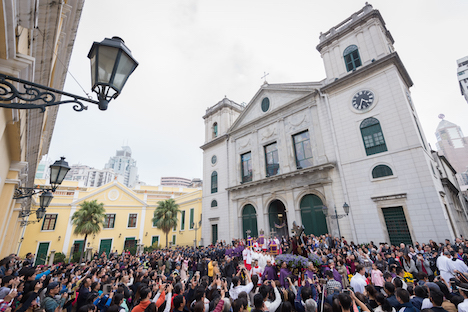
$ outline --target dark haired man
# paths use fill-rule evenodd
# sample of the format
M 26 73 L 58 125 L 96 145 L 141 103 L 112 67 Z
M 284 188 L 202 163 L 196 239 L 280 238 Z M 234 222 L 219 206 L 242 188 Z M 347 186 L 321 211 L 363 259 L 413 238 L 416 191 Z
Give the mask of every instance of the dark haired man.
M 430 292 L 430 300 L 433 305 L 433 306 L 431 309 L 435 312 L 446 312 L 448 311 L 443 308 L 442 307 L 443 300 L 444 298 L 444 294 L 440 291 L 433 289 L 431 289 Z
M 359 264 L 356 268 L 356 274 L 351 278 L 350 285 L 354 290 L 355 292 L 359 292 L 363 294 L 364 294 L 365 290 L 365 286 L 367 285 L 365 274 L 365 270 L 364 266 L 360 265 Z
M 399 312 L 414 312 L 418 311 L 416 309 L 410 301 L 410 295 L 408 291 L 402 288 L 398 288 L 396 291 L 396 298 L 400 304 L 400 307 Z

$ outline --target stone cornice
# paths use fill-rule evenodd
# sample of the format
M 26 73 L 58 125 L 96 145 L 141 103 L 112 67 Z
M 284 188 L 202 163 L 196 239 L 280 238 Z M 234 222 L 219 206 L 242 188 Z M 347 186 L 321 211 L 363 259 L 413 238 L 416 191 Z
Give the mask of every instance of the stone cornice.
M 228 188 L 225 189 L 228 191 L 235 191 L 255 186 L 266 183 L 268 183 L 279 180 L 288 179 L 296 176 L 321 171 L 334 169 L 336 164 L 332 163 L 323 164 L 294 171 L 282 174 L 277 175 L 254 181 L 245 183 Z M 322 180 L 319 184 L 326 184 L 331 183 L 331 180 Z
M 392 52 L 394 53 L 388 55 L 369 64 L 358 68 L 357 70 L 321 88 L 321 91 L 326 92 L 340 87 L 344 84 L 348 83 L 361 77 L 375 72 L 381 68 L 390 64 L 394 64 L 408 87 L 412 87 L 413 83 L 401 60 L 396 52 Z
M 375 202 L 389 200 L 399 199 L 403 199 L 407 198 L 407 193 L 401 193 L 399 194 L 387 195 L 372 197 L 370 198 Z
M 227 134 L 224 134 L 211 141 L 204 144 L 205 145 L 200 146 L 201 149 L 204 150 L 217 144 L 221 142 L 221 141 L 228 140 L 228 138 L 229 138 Z

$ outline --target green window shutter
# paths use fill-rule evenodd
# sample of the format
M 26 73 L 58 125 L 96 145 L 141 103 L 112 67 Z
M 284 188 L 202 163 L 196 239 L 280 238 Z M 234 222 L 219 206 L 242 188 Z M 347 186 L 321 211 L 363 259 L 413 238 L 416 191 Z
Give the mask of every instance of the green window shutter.
M 354 70 L 362 65 L 362 62 L 361 62 L 359 53 L 358 48 L 356 45 L 352 45 L 347 47 L 344 51 L 343 55 L 345 63 L 346 68 L 348 72 Z
M 366 119 L 361 123 L 360 128 L 367 156 L 387 151 L 385 140 L 383 134 L 379 121 L 376 119 L 371 117 Z
M 192 229 L 194 228 L 194 208 L 191 208 L 190 211 L 190 219 L 189 228 Z
M 185 211 L 181 211 L 181 230 L 185 230 Z
M 176 235 L 173 235 L 172 238 L 172 245 L 176 245 Z
M 385 165 L 379 165 L 375 167 L 374 167 L 372 171 L 372 177 L 374 178 L 378 178 L 388 176 L 392 176 L 393 174 L 391 168 Z
M 398 207 L 382 208 L 383 213 L 387 229 L 391 245 L 398 245 L 401 243 L 412 244 L 412 240 L 411 235 L 409 230 L 404 212 L 403 207 Z
M 218 190 L 218 176 L 216 171 L 214 171 L 211 176 L 211 193 L 216 193 Z

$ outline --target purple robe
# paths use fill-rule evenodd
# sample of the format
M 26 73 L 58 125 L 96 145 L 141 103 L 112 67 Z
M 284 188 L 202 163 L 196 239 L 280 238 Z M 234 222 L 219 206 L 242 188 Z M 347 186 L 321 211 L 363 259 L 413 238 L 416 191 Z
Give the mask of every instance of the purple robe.
M 342 278 L 340 273 L 334 268 L 333 269 L 333 273 L 334 279 L 342 284 L 342 288 L 343 287 Z M 324 272 L 324 276 L 327 271 L 330 271 L 330 268 L 325 266 L 323 274 Z
M 271 266 L 266 266 L 264 270 L 262 278 L 263 278 L 263 281 L 268 280 L 277 280 L 278 278 L 277 273 L 276 275 L 275 269 Z
M 287 289 L 289 286 L 289 284 L 287 280 L 286 279 L 290 274 L 291 276 L 291 271 L 289 269 L 285 268 L 281 268 L 280 271 L 280 280 L 281 286 Z
M 314 279 L 316 275 L 315 273 L 309 270 L 308 269 L 305 273 L 305 277 L 308 278 L 310 278 L 311 280 L 315 280 Z

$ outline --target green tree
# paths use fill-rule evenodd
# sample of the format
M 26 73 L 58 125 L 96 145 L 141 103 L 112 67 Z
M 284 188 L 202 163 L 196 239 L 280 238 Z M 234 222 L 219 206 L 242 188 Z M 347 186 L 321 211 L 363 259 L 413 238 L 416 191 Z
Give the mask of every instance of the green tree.
M 178 225 L 178 220 L 179 206 L 174 199 L 166 199 L 168 200 L 158 202 L 158 205 L 154 212 L 154 216 L 152 219 L 153 224 L 164 232 L 166 236 L 166 249 L 168 246 L 168 235 L 171 229 Z
M 78 236 L 83 235 L 85 236 L 81 252 L 80 259 L 80 263 L 81 263 L 85 249 L 86 244 L 88 235 L 94 234 L 98 234 L 101 230 L 101 226 L 104 226 L 105 214 L 104 203 L 97 203 L 97 199 L 92 201 L 85 201 L 80 205 L 80 209 L 74 213 L 71 219 L 72 223 L 75 227 L 74 234 Z

